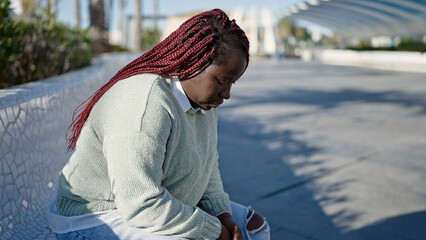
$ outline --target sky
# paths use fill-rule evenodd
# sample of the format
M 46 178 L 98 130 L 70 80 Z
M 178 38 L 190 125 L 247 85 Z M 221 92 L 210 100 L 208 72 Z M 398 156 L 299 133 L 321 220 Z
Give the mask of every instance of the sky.
M 158 7 L 159 15 L 167 15 L 165 16 L 182 14 L 196 10 L 207 10 L 215 8 L 220 8 L 224 10 L 232 10 L 238 7 L 244 7 L 248 9 L 251 7 L 258 7 L 256 8 L 268 7 L 272 9 L 275 15 L 302 0 L 158 0 Z M 74 0 L 58 0 L 57 19 L 58 21 L 63 22 L 71 26 L 75 26 L 75 21 Z M 81 20 L 82 28 L 87 27 L 89 23 L 88 8 L 88 4 L 89 0 L 80 0 L 81 8 Z M 114 30 L 119 28 L 118 23 L 118 8 L 119 0 L 113 0 L 114 8 L 116 10 L 113 14 L 110 29 Z M 147 15 L 152 15 L 153 11 L 153 0 L 142 0 L 142 14 Z M 127 0 L 127 14 L 132 14 L 134 10 L 134 0 Z

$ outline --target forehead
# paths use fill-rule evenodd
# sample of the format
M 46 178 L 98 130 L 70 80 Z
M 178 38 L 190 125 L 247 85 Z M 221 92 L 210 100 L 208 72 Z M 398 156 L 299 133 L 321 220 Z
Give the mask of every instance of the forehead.
M 218 75 L 235 79 L 239 78 L 243 73 L 246 67 L 247 63 L 247 61 L 245 55 L 240 51 L 232 51 L 227 54 L 228 55 L 225 62 L 220 64 L 216 64 L 214 63 L 207 68 L 209 69 L 205 69 L 213 72 Z

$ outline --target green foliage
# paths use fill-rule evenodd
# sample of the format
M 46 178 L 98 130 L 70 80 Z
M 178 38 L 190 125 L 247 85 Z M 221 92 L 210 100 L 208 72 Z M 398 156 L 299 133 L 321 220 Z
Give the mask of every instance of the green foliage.
M 286 38 L 292 35 L 292 33 L 294 26 L 294 22 L 289 20 L 288 20 L 283 19 L 279 21 L 277 25 L 277 30 L 278 34 L 282 40 L 283 39 Z
M 357 46 L 360 48 L 372 48 L 369 41 L 365 40 L 361 40 L 358 44 Z
M 409 37 L 407 38 L 402 38 L 400 43 L 396 46 L 388 47 L 372 47 L 368 41 L 362 41 L 358 44 L 357 45 L 346 48 L 350 50 L 365 51 L 409 51 L 426 52 L 426 44 L 422 42 L 415 41 L 413 38 Z
M 410 38 L 405 38 L 407 39 L 402 39 L 400 43 L 396 48 L 399 51 L 413 51 L 426 52 L 426 44 L 422 42 L 415 41 L 414 39 Z
M 293 36 L 298 40 L 306 40 L 310 38 L 310 34 L 309 34 L 307 29 L 306 28 L 297 26 L 294 21 L 289 20 L 285 19 L 283 19 L 278 22 L 277 28 L 278 34 L 282 40 L 283 39 L 288 38 L 288 37 Z
M 49 17 L 45 15 L 41 16 L 35 23 L 26 23 L 14 20 L 9 17 L 9 1 L 0 1 L 0 68 L 0 88 L 8 87 L 61 74 L 68 71 L 89 65 L 93 54 L 93 48 L 88 31 L 75 29 L 71 29 L 65 25 L 51 21 Z
M 143 31 L 142 42 L 143 50 L 148 50 L 152 48 L 159 43 L 160 39 L 160 32 L 156 29 L 147 29 Z
M 0 67 L 5 65 L 6 61 L 5 57 L 18 52 L 18 42 L 13 41 L 13 37 L 19 34 L 19 32 L 16 26 L 16 22 L 10 21 L 9 16 L 10 7 L 9 9 L 10 1 L 8 0 L 4 1 L 0 1 Z
M 128 49 L 119 45 L 111 45 L 111 52 L 125 52 L 129 51 Z

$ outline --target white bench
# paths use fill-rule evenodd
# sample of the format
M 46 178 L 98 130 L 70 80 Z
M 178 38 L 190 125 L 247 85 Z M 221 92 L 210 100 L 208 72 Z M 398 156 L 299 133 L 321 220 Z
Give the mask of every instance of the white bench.
M 0 203 L 0 239 L 57 239 L 48 227 L 46 212 L 55 195 L 59 173 L 70 155 L 66 150 L 65 132 L 70 123 L 74 109 L 114 75 L 119 69 L 139 55 L 140 54 L 117 53 L 103 55 L 95 59 L 91 66 L 55 77 L 0 90 Z

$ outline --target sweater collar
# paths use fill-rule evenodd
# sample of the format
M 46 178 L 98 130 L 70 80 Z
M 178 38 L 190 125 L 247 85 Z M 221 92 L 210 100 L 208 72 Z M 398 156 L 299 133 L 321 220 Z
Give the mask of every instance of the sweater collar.
M 187 96 L 184 91 L 179 79 L 177 76 L 173 76 L 172 79 L 172 91 L 174 95 L 178 101 L 184 112 L 189 112 L 187 111 L 192 110 L 199 111 L 204 114 L 206 113 L 204 109 L 198 108 L 193 108 L 190 103 Z

